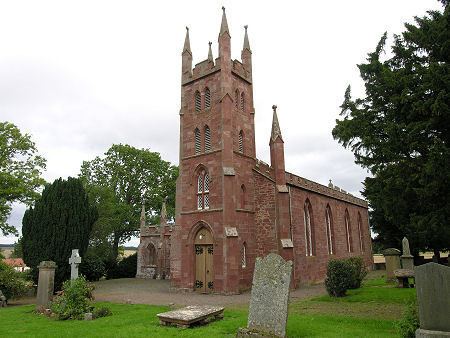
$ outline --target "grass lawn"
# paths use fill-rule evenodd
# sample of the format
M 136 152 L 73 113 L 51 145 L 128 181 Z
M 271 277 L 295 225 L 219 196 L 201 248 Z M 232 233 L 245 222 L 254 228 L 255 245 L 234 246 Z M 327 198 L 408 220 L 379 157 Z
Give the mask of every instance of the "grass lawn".
M 247 309 L 232 308 L 226 309 L 224 319 L 205 326 L 186 329 L 160 326 L 156 314 L 169 309 L 162 306 L 104 303 L 96 303 L 97 306 L 108 305 L 114 314 L 110 317 L 100 318 L 93 321 L 59 321 L 39 315 L 33 314 L 34 306 L 30 305 L 20 306 L 13 306 L 0 310 L 0 336 L 4 334 L 8 337 L 193 337 L 234 337 L 238 328 L 246 326 L 247 318 Z M 398 289 L 384 283 L 382 278 L 367 280 L 361 289 L 349 291 L 347 297 L 338 299 L 322 296 L 307 300 L 295 301 L 290 304 L 287 332 L 288 337 L 397 337 L 395 322 L 401 315 L 405 302 L 415 296 L 415 289 Z

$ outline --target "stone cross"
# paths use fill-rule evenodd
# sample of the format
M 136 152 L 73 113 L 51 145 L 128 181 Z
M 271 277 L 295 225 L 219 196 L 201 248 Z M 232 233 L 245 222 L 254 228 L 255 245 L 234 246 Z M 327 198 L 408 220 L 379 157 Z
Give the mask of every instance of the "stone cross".
M 420 328 L 416 332 L 416 337 L 450 337 L 450 322 L 449 318 L 450 310 L 450 267 L 433 263 L 428 263 L 414 268 L 420 323 Z
M 71 280 L 74 280 L 78 278 L 78 266 L 81 262 L 81 258 L 79 254 L 79 249 L 74 249 L 73 248 L 71 257 L 69 259 L 69 263 L 71 266 Z
M 238 332 L 237 337 L 254 337 L 256 335 L 276 337 L 285 337 L 288 312 L 288 308 L 289 292 L 292 268 L 292 261 L 286 262 L 282 257 L 274 253 L 272 253 L 263 258 L 258 257 L 256 260 L 252 286 L 247 328 L 241 329 Z

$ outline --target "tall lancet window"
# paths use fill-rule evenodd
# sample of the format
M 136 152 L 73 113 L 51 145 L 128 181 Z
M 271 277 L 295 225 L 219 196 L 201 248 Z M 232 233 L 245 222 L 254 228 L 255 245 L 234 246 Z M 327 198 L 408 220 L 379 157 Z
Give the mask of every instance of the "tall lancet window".
M 200 131 L 197 127 L 194 132 L 195 142 L 195 154 L 200 154 L 201 152 L 201 138 Z
M 235 108 L 238 109 L 239 107 L 239 102 L 240 98 L 239 91 L 240 90 L 236 89 L 235 94 Z
M 210 128 L 207 126 L 205 126 L 204 130 L 205 144 L 204 142 L 205 152 L 210 152 L 211 150 L 211 135 Z
M 201 95 L 199 91 L 196 91 L 195 94 L 195 110 L 196 112 L 200 112 L 201 110 Z
M 240 102 L 240 107 L 241 111 L 244 111 L 245 105 L 245 97 L 244 92 L 241 93 Z
M 200 210 L 205 209 L 209 209 L 209 174 L 204 170 L 202 170 L 198 176 L 197 179 L 197 209 Z
M 364 252 L 364 242 L 362 230 L 362 219 L 360 214 L 358 211 L 358 231 L 359 235 L 360 249 L 361 252 Z
M 345 210 L 345 224 L 346 236 L 347 248 L 348 252 L 353 252 L 352 238 L 351 231 L 351 226 L 348 212 L 349 211 Z
M 325 215 L 326 225 L 327 244 L 328 250 L 328 254 L 332 255 L 333 253 L 334 255 L 334 234 L 332 222 L 331 211 L 329 204 L 326 209 Z
M 211 105 L 211 94 L 209 88 L 206 88 L 205 91 L 205 109 L 210 109 Z
M 306 252 L 306 256 L 313 256 L 315 253 L 314 232 L 314 228 L 313 223 L 311 217 L 311 206 L 308 200 L 305 202 L 304 209 L 304 214 L 305 232 Z
M 243 141 L 244 137 L 242 129 L 239 133 L 238 143 L 239 151 L 240 153 L 244 153 L 244 139 Z
M 241 249 L 241 266 L 242 268 L 246 268 L 247 264 L 246 253 L 246 243 L 244 242 Z

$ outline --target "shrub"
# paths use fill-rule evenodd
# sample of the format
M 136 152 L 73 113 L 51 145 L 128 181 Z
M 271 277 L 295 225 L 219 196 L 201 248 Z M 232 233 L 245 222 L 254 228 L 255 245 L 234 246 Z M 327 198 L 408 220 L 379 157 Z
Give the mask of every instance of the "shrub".
M 327 267 L 327 273 L 325 283 L 326 288 L 329 295 L 335 297 L 342 297 L 346 295 L 346 291 L 352 283 L 353 275 L 353 269 L 350 263 L 346 260 L 329 260 Z
M 0 260 L 0 289 L 8 301 L 10 299 L 19 297 L 25 294 L 28 290 L 31 287 L 32 283 L 23 278 L 22 273 L 16 271 L 5 263 Z
M 109 279 L 126 278 L 133 278 L 136 276 L 137 268 L 137 253 L 134 254 L 129 256 L 121 260 L 114 268 L 110 269 L 107 273 L 107 278 Z
M 84 313 L 91 312 L 92 308 L 91 304 L 93 287 L 86 280 L 83 276 L 81 276 L 74 280 L 68 280 L 63 283 L 62 292 L 60 295 L 55 298 L 51 305 L 51 309 L 56 315 L 59 320 L 74 319 L 83 319 Z
M 99 256 L 89 255 L 82 259 L 80 266 L 80 273 L 85 276 L 88 281 L 97 281 L 106 274 L 105 265 Z
M 111 308 L 105 307 L 100 307 L 102 308 L 98 308 L 94 309 L 93 313 L 93 317 L 95 318 L 99 318 L 113 315 L 110 309 Z
M 360 288 L 363 280 L 367 274 L 367 270 L 363 261 L 362 257 L 352 257 L 347 259 L 352 268 L 352 282 L 349 286 L 350 289 L 355 289 Z
M 397 330 L 401 337 L 408 338 L 415 338 L 415 332 L 419 327 L 419 321 L 417 303 L 415 300 L 409 303 L 408 303 L 401 319 L 397 323 Z

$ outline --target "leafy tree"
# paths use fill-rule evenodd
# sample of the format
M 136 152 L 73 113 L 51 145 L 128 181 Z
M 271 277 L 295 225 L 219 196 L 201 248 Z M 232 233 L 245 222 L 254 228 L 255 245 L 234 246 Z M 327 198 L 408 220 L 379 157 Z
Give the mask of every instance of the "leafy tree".
M 367 62 L 359 65 L 360 74 L 365 83 L 366 97 L 352 100 L 349 86 L 346 91 L 341 113 L 342 119 L 337 121 L 332 134 L 343 146 L 352 150 L 358 164 L 370 170 L 372 177 L 365 178 L 363 194 L 369 201 L 372 228 L 379 236 L 379 241 L 388 246 L 400 247 L 402 236 L 409 237 L 413 251 L 432 249 L 439 258 L 439 250 L 450 249 L 450 142 L 450 65 L 450 24 L 448 4 L 443 12 L 430 11 L 426 17 L 415 17 L 415 24 L 405 24 L 406 31 L 399 35 L 394 35 L 394 40 L 389 57 L 381 57 L 385 47 L 387 34 L 383 35 L 374 52 L 368 54 Z
M 46 183 L 41 177 L 42 171 L 46 168 L 46 163 L 45 159 L 38 155 L 35 145 L 28 134 L 22 134 L 18 128 L 13 124 L 8 122 L 0 122 L 0 229 L 4 235 L 13 234 L 17 234 L 17 230 L 12 226 L 7 224 L 7 219 L 11 211 L 11 203 L 16 202 L 21 202 L 30 205 L 39 195 L 39 189 Z
M 97 245 L 108 242 L 111 248 L 114 259 L 117 257 L 119 246 L 129 240 L 139 228 L 139 217 L 142 203 L 145 202 L 146 210 L 151 219 L 157 222 L 157 216 L 161 208 L 164 197 L 168 195 L 167 209 L 169 217 L 174 215 L 176 179 L 178 175 L 178 168 L 161 159 L 160 154 L 146 149 L 138 149 L 128 145 L 114 145 L 106 152 L 104 157 L 97 157 L 93 160 L 83 162 L 81 169 L 80 177 L 86 185 L 92 200 L 97 206 L 100 214 L 90 240 Z
M 37 275 L 37 266 L 42 261 L 50 260 L 55 261 L 58 267 L 55 273 L 55 285 L 58 289 L 62 282 L 70 277 L 70 266 L 68 262 L 72 249 L 79 249 L 80 255 L 84 257 L 88 244 L 90 231 L 97 218 L 97 212 L 95 207 L 90 206 L 87 194 L 80 180 L 70 177 L 66 180 L 58 179 L 46 186 L 40 199 L 36 201 L 35 206 L 26 211 L 23 218 L 22 239 L 23 257 L 26 264 L 33 269 L 35 279 Z

